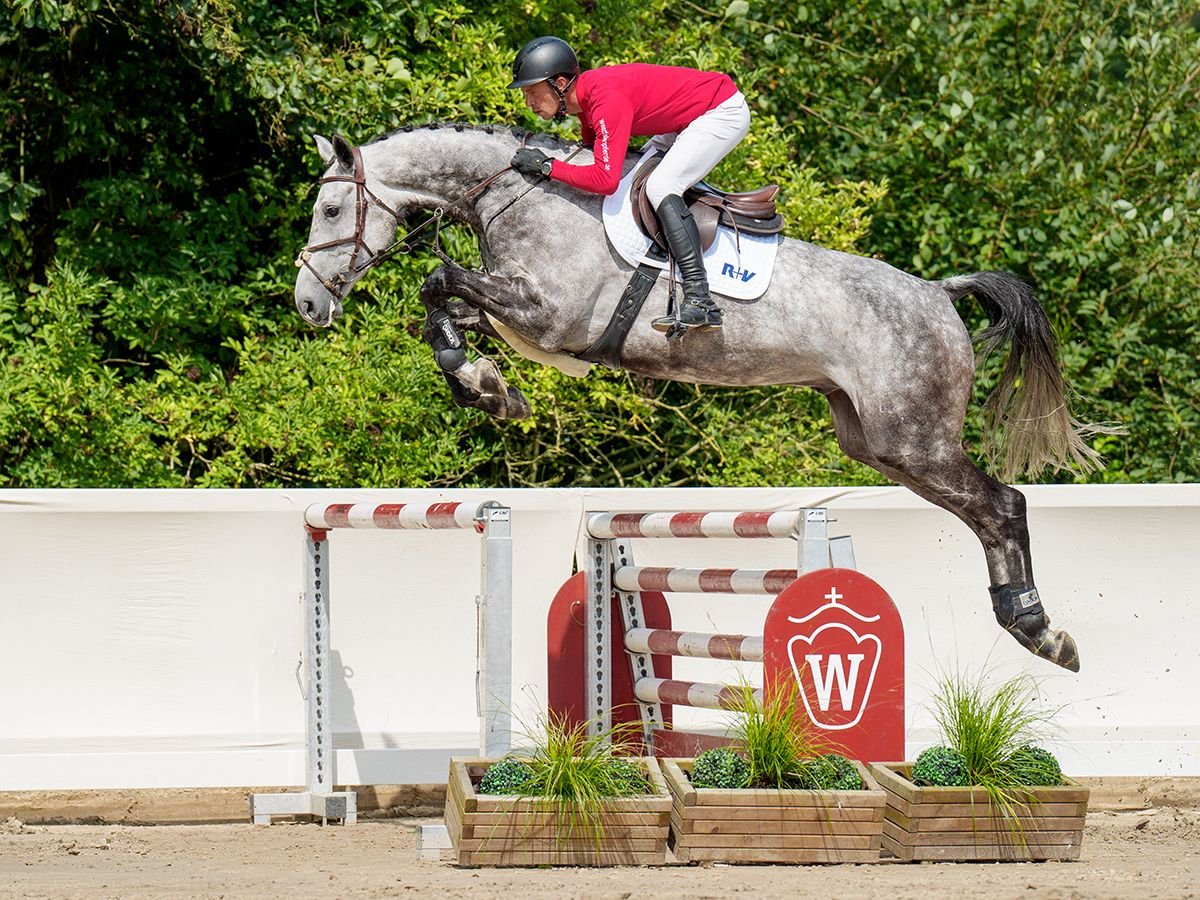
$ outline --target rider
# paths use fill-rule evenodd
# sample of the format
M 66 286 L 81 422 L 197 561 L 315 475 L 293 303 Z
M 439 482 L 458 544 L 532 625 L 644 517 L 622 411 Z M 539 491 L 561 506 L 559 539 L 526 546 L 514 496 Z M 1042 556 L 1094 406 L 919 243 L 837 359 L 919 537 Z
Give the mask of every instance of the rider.
M 674 326 L 720 328 L 723 316 L 710 295 L 703 263 L 699 231 L 681 195 L 705 176 L 746 136 L 750 120 L 747 102 L 728 75 L 685 68 L 637 63 L 607 66 L 580 72 L 576 55 L 566 41 L 548 35 L 528 42 L 514 58 L 511 88 L 521 88 L 527 105 L 542 119 L 561 121 L 568 113 L 580 117 L 582 143 L 593 148 L 594 162 L 580 166 L 549 158 L 539 150 L 521 147 L 512 158 L 512 168 L 529 177 L 545 176 L 591 193 L 612 194 L 618 187 L 630 136 L 654 136 L 648 144 L 667 151 L 645 183 L 646 194 L 655 209 L 666 241 L 682 275 L 684 299 L 676 315 L 654 319 L 653 328 L 670 333 Z

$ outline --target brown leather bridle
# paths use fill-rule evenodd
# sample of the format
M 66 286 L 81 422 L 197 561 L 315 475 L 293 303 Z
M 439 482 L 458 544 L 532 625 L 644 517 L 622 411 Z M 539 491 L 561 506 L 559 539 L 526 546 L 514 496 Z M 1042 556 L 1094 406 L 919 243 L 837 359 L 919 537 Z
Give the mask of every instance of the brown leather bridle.
M 366 270 L 380 261 L 378 257 L 365 242 L 364 235 L 368 211 L 372 203 L 385 211 L 398 223 L 401 219 L 400 215 L 371 191 L 366 184 L 366 176 L 359 148 L 353 147 L 352 151 L 354 166 L 353 175 L 329 175 L 321 178 L 317 184 L 322 185 L 335 182 L 352 182 L 355 186 L 355 230 L 352 236 L 307 246 L 302 249 L 296 260 L 297 267 L 307 268 L 336 300 L 341 300 L 341 290 L 349 284 L 350 276 Z M 352 243 L 353 248 L 348 265 L 329 278 L 323 277 L 310 262 L 313 252 Z M 356 265 L 360 251 L 365 251 L 368 257 L 360 268 Z
M 365 171 L 359 147 L 352 148 L 354 171 L 352 175 L 329 175 L 321 178 L 317 184 L 322 185 L 334 182 L 348 182 L 355 184 L 355 230 L 352 236 L 303 247 L 295 262 L 297 267 L 307 268 L 334 298 L 340 302 L 343 290 L 350 284 L 351 276 L 356 276 L 399 253 L 411 250 L 409 239 L 432 224 L 436 226 L 432 243 L 434 252 L 446 262 L 452 262 L 440 248 L 440 223 L 446 212 L 487 189 L 496 180 L 512 168 L 507 166 L 482 180 L 446 207 L 437 207 L 431 216 L 393 242 L 381 252 L 375 253 L 365 242 L 364 235 L 368 211 L 372 203 L 384 210 L 399 224 L 403 217 L 367 188 Z M 354 245 L 348 264 L 331 277 L 323 277 L 310 262 L 313 252 L 349 244 Z M 360 251 L 365 251 L 366 259 L 358 261 Z

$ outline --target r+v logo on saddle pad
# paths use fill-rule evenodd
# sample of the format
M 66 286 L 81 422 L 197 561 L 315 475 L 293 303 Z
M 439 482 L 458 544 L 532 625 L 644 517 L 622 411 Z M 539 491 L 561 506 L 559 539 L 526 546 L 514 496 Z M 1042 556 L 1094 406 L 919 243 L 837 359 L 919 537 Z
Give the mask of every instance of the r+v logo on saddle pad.
M 730 278 L 739 279 L 743 282 L 748 282 L 758 273 L 756 272 L 737 268 L 732 264 L 727 262 L 722 265 L 721 274 Z

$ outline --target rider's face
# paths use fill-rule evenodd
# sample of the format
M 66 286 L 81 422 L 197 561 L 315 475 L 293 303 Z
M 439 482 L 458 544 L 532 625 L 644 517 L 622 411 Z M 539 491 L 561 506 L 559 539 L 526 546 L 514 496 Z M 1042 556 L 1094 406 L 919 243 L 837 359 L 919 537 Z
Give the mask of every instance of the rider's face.
M 553 119 L 558 110 L 559 101 L 557 96 L 552 89 L 548 81 L 543 81 L 522 88 L 527 107 L 542 119 L 548 120 Z

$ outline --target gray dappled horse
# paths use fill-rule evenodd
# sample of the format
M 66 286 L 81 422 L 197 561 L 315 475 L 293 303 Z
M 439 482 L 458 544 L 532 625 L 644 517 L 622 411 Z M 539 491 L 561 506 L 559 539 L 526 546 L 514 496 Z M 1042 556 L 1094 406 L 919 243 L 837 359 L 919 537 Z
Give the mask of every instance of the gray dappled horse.
M 990 438 L 1001 452 L 1005 480 L 1049 466 L 1095 466 L 1097 455 L 1082 439 L 1092 430 L 1073 419 L 1066 406 L 1054 339 L 1047 317 L 1028 286 L 1006 273 L 986 272 L 927 282 L 879 261 L 784 238 L 769 289 L 756 301 L 723 300 L 724 327 L 669 342 L 649 324 L 666 306 L 665 278 L 658 281 L 627 337 L 621 366 L 647 377 L 721 386 L 804 385 L 823 393 L 829 403 L 838 442 L 846 453 L 956 515 L 974 531 L 984 547 L 996 620 L 1032 653 L 1077 672 L 1076 643 L 1066 632 L 1051 630 L 1034 586 L 1024 496 L 978 469 L 963 452 L 961 434 L 976 367 L 972 341 L 953 303 L 970 293 L 983 305 L 992 325 L 979 336 L 986 350 L 1010 342 L 1006 368 L 987 406 Z M 342 313 L 342 299 L 361 274 L 392 252 L 398 224 L 413 210 L 436 210 L 470 228 L 478 240 L 484 271 L 470 271 L 448 260 L 424 279 L 420 293 L 433 325 L 425 330 L 457 402 L 506 418 L 529 415 L 527 402 L 485 357 L 467 362 L 456 326 L 496 336 L 499 328 L 548 353 L 580 354 L 603 332 L 633 270 L 605 242 L 600 198 L 548 180 L 534 186 L 506 166 L 522 142 L 563 159 L 574 146 L 550 137 L 488 127 L 430 126 L 407 128 L 354 149 L 341 138 L 315 140 L 326 166 L 296 284 L 295 303 L 304 319 L 325 327 Z

